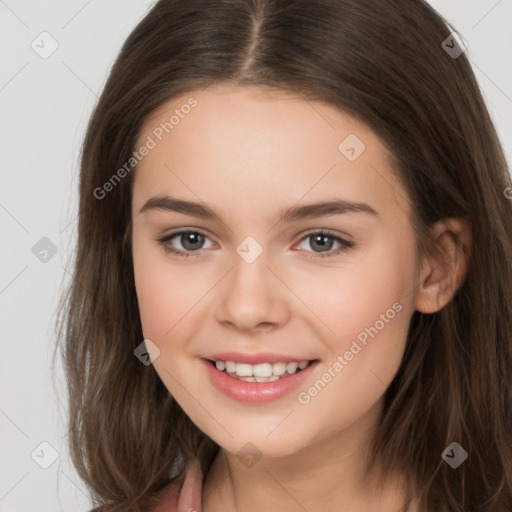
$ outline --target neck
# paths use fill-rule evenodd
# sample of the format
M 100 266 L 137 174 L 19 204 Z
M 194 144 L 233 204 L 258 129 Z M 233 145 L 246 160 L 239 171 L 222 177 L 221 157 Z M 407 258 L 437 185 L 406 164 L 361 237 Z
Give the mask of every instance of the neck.
M 306 510 L 310 512 L 318 512 L 328 510 L 342 510 L 346 512 L 360 512 L 364 510 L 378 510 L 382 512 L 397 512 L 408 509 L 404 476 L 390 478 L 383 493 L 377 491 L 382 473 L 376 464 L 370 464 L 371 471 L 366 474 L 370 436 L 378 420 L 381 407 L 380 402 L 357 424 L 333 435 L 325 437 L 293 454 L 279 457 L 263 457 L 250 466 L 234 454 L 221 448 L 205 479 L 202 494 L 202 512 L 259 512 L 263 510 L 274 512 L 285 510 Z

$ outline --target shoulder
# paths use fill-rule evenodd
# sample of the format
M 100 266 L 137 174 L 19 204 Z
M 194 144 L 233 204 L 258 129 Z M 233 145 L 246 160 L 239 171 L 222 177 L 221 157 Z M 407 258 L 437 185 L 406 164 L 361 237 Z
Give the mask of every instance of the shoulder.
M 201 496 L 203 481 L 203 477 L 200 465 L 196 460 L 192 460 L 189 464 L 184 472 L 175 480 L 171 481 L 165 489 L 161 500 L 157 506 L 152 512 L 171 512 L 185 510 L 194 510 L 197 512 L 201 512 Z
M 155 505 L 151 508 L 150 512 L 174 512 L 178 510 L 178 501 L 181 491 L 185 474 L 181 474 L 173 479 L 162 489 L 154 497 L 154 501 Z M 107 512 L 108 508 L 105 504 L 89 511 L 90 512 Z
M 197 461 L 192 461 L 185 471 L 176 476 L 162 489 L 154 496 L 154 504 L 149 512 L 176 512 L 179 510 L 187 510 L 194 509 L 198 512 L 201 512 L 201 494 L 203 479 L 201 469 Z M 101 506 L 90 511 L 91 512 L 106 512 L 107 506 Z
M 159 492 L 156 505 L 151 512 L 173 512 L 178 510 L 178 501 L 186 474 L 183 474 L 173 479 L 163 490 Z

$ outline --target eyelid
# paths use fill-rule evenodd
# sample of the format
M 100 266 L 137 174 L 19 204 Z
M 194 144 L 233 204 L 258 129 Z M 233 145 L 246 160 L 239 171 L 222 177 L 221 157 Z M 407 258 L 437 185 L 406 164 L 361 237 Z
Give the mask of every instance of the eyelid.
M 342 239 L 348 243 L 356 243 L 352 241 L 352 237 L 349 235 L 332 229 L 326 228 L 312 228 L 299 233 L 301 237 L 299 241 L 302 241 L 305 237 L 310 236 L 316 234 L 325 234 L 333 237 L 334 238 Z

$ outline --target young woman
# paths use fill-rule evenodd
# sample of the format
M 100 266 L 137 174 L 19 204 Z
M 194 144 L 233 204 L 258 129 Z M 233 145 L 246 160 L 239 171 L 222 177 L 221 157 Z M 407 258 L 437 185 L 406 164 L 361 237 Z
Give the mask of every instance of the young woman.
M 464 50 L 452 27 L 423 0 L 220 0 L 160 0 L 125 41 L 90 121 L 82 151 L 78 236 L 73 282 L 61 305 L 63 353 L 69 383 L 70 445 L 73 460 L 99 511 L 326 511 L 504 512 L 512 508 L 512 250 L 512 207 L 509 175 L 502 148 Z

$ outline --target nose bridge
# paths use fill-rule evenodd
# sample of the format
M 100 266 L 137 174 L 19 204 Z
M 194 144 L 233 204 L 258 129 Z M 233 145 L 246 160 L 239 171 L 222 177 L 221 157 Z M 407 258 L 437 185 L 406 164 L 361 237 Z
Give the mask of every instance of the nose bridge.
M 245 243 L 239 245 L 236 249 L 236 254 L 233 258 L 233 263 L 234 267 L 231 273 L 231 286 L 235 292 L 239 287 L 242 291 L 248 287 L 257 290 L 259 284 L 265 285 L 268 280 L 268 274 L 271 274 L 267 267 L 269 264 L 269 255 L 267 251 L 263 252 L 263 248 L 259 251 Z
M 266 297 L 267 301 L 270 296 L 269 277 L 273 277 L 268 268 L 270 260 L 268 251 L 264 251 L 262 246 L 251 237 L 250 237 L 239 244 L 236 249 L 236 254 L 233 258 L 233 263 L 234 267 L 229 280 L 229 297 L 237 297 L 249 305 L 252 300 L 260 300 Z
M 222 297 L 217 309 L 218 321 L 229 322 L 236 325 L 242 329 L 250 329 L 262 323 L 281 324 L 286 318 L 288 310 L 283 287 L 269 269 L 270 263 L 270 256 L 253 237 L 247 237 L 236 248 L 236 252 L 233 256 L 232 263 L 233 267 L 224 284 Z

